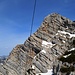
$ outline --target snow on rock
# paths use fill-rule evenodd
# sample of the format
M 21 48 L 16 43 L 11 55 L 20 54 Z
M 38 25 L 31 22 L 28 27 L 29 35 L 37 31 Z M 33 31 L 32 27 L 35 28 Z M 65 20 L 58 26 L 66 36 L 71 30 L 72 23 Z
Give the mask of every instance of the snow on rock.
M 37 56 L 34 56 L 34 60 L 36 57 Z
M 42 47 L 51 48 L 56 44 L 54 44 L 50 43 L 52 42 L 42 41 Z
M 66 58 L 72 54 L 70 52 L 70 54 L 64 56 L 62 57 Z M 75 50 L 75 48 L 71 48 L 73 49 L 68 50 L 68 52 Z
M 71 51 L 75 50 L 75 48 L 70 49 L 72 50 L 68 50 Z
M 48 44 L 52 45 L 52 43 L 50 42 L 42 41 L 42 45 L 48 45 Z
M 44 50 L 40 51 L 43 53 L 46 53 L 46 51 Z
M 65 58 L 66 58 L 72 54 L 67 54 L 69 55 L 62 56 Z
M 32 65 L 32 69 L 35 69 L 35 67 L 36 66 Z
M 47 73 L 39 73 L 35 75 L 53 75 L 53 70 L 51 69 L 50 71 L 49 69 Z
M 63 31 L 59 31 L 58 29 L 58 33 L 65 34 L 67 34 L 71 37 L 69 38 L 75 37 L 75 34 L 71 34 L 71 33 Z
M 64 39 L 62 42 L 65 43 Z
M 60 32 L 59 30 L 58 33 L 56 33 L 56 36 L 60 35 L 60 36 L 63 36 L 65 38 L 67 37 L 65 35 L 61 35 L 64 34 L 65 34 Z M 61 34 L 60 34 L 61 33 Z
M 55 34 L 58 35 L 58 33 Z
M 4 63 L 0 63 L 2 66 L 3 64 Z

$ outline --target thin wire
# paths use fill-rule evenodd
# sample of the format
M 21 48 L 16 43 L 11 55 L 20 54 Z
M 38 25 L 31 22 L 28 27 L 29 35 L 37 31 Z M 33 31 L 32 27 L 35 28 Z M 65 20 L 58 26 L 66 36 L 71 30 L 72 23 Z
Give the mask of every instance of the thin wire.
M 35 14 L 36 2 L 36 0 L 35 0 L 33 12 L 32 18 L 31 27 L 30 31 L 30 35 L 31 37 L 33 26 L 34 18 Z
M 36 0 L 35 0 L 33 12 L 32 19 L 30 32 L 30 37 L 32 33 L 32 32 L 34 19 L 35 13 L 36 4 Z M 32 51 L 29 43 L 30 52 L 29 50 L 29 55 L 32 55 Z M 26 65 L 27 67 L 28 62 L 32 61 L 29 59 L 27 59 Z M 30 62 L 30 64 L 31 64 L 31 63 Z

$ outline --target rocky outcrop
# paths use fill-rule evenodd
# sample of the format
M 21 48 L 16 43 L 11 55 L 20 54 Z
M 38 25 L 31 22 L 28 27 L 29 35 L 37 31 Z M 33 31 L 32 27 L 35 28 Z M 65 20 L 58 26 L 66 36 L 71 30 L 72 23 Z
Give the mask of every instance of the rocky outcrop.
M 8 56 L 0 56 L 0 63 L 3 64 L 7 57 Z
M 0 65 L 0 75 L 35 75 L 41 73 L 45 73 L 49 71 L 47 70 L 52 70 L 53 74 L 56 75 L 75 75 L 75 72 L 73 71 L 68 74 L 67 73 L 67 72 L 62 73 L 61 69 L 62 67 L 63 65 L 64 67 L 65 62 L 64 62 L 58 59 L 62 56 L 63 56 L 66 51 L 71 50 L 74 48 L 75 48 L 75 38 L 74 40 L 75 34 L 75 22 L 73 22 L 65 17 L 62 16 L 58 14 L 54 13 L 55 14 L 48 15 L 44 20 L 42 24 L 35 33 L 30 36 L 24 43 L 25 44 L 19 45 L 17 45 L 12 51 L 8 57 L 3 64 L 4 65 Z M 66 62 L 66 64 L 71 65 L 71 62 L 70 64 Z

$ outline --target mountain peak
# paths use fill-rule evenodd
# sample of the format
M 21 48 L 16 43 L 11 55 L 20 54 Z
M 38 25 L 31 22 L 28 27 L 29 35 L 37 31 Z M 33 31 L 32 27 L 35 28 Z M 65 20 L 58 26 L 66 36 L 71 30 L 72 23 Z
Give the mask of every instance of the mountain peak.
M 61 56 L 63 56 L 64 55 L 66 51 L 70 50 L 75 49 L 74 40 L 75 42 L 75 26 L 74 22 L 73 22 L 65 17 L 61 16 L 60 14 L 54 13 L 50 15 L 46 16 L 43 22 L 36 32 L 27 39 L 24 43 L 25 44 L 19 45 L 18 45 L 13 49 L 3 65 L 0 65 L 0 74 L 5 75 L 35 75 L 40 73 L 44 73 L 51 72 L 48 74 L 52 75 L 52 74 L 56 75 L 60 74 L 58 75 L 65 75 L 68 73 L 66 72 L 67 73 L 62 73 L 61 69 L 63 65 L 64 66 L 65 62 L 64 62 L 60 60 L 59 60 Z M 73 63 L 70 64 L 70 63 L 66 62 L 67 67 L 68 66 L 71 66 L 72 68 L 71 64 L 73 65 Z M 71 73 L 71 74 L 75 75 L 75 72 Z M 74 67 L 73 68 L 74 70 Z

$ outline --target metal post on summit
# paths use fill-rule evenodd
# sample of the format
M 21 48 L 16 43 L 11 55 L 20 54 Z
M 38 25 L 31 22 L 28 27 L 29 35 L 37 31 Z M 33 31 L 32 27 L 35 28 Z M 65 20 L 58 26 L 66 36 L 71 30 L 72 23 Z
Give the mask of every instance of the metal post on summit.
M 36 0 L 35 0 L 34 4 L 32 17 L 30 29 L 30 36 L 32 35 L 33 26 L 35 13 L 36 5 Z M 29 56 L 31 57 L 30 59 L 27 59 L 26 65 L 27 67 L 28 61 L 31 66 L 31 59 L 32 58 L 34 58 L 32 56 L 33 54 L 31 43 L 30 42 L 32 41 L 29 41 Z M 30 37 L 29 37 L 29 38 L 30 38 Z
M 35 13 L 36 5 L 36 0 L 35 0 L 34 4 L 32 17 L 31 24 L 30 33 L 30 37 L 32 34 L 33 26 Z M 29 43 L 29 50 L 30 48 L 29 52 L 29 56 L 32 58 L 33 58 L 34 52 L 33 54 L 31 43 Z M 31 59 L 27 59 L 28 62 L 31 62 Z M 31 67 L 31 63 L 29 63 L 30 65 Z M 31 42 L 31 41 L 30 40 L 30 42 Z M 26 64 L 27 64 L 27 63 L 26 62 Z
M 34 5 L 32 18 L 30 31 L 30 36 L 31 36 L 33 28 L 34 19 L 36 6 L 36 0 L 35 0 Z

